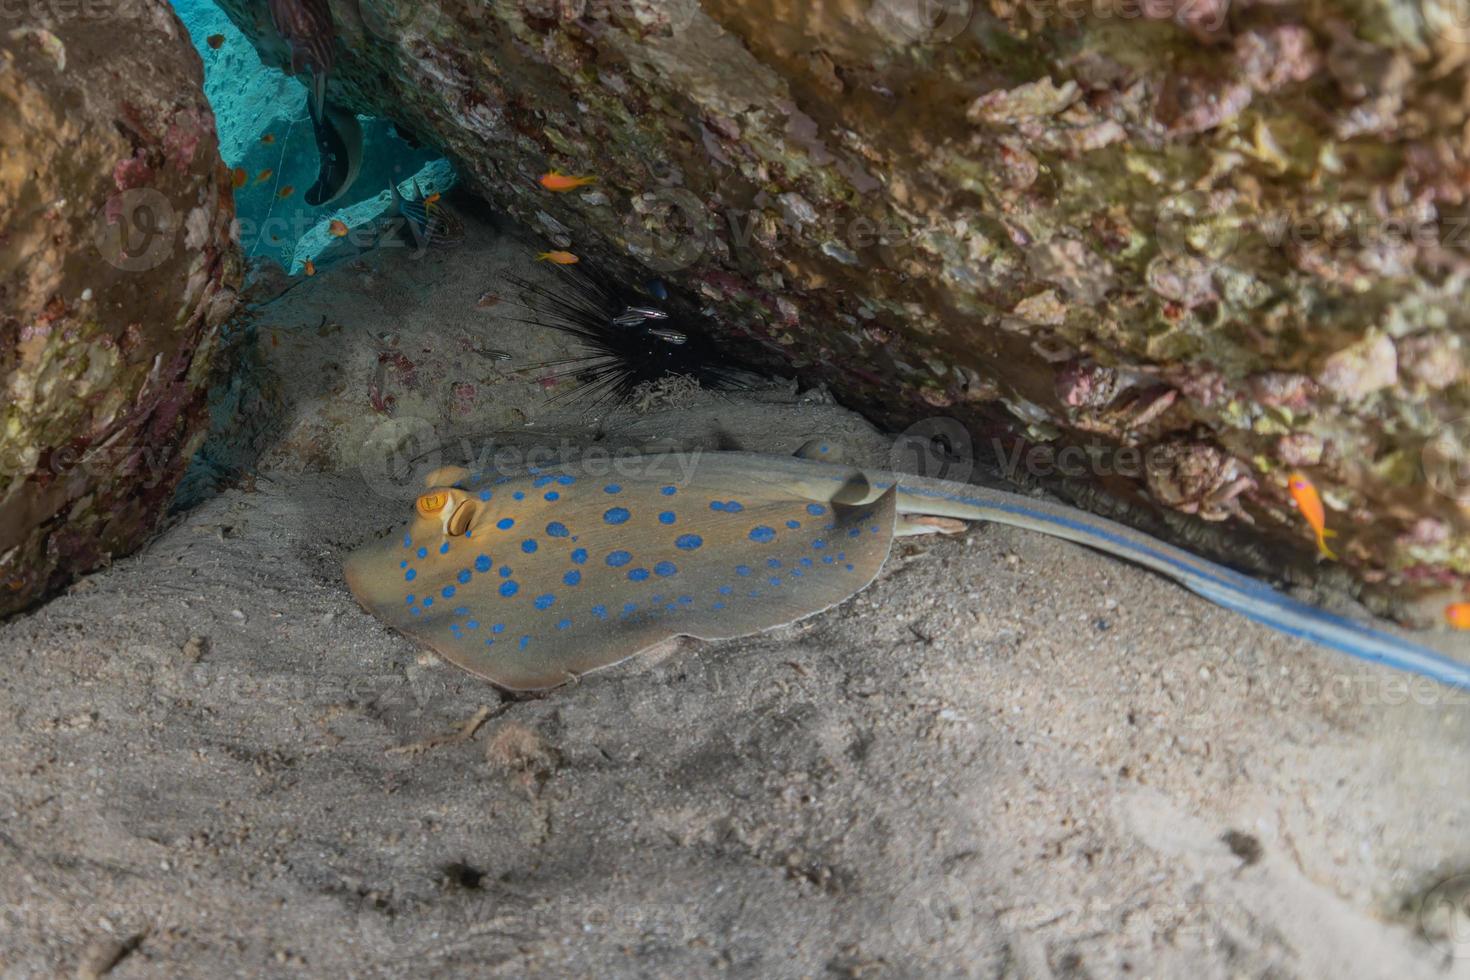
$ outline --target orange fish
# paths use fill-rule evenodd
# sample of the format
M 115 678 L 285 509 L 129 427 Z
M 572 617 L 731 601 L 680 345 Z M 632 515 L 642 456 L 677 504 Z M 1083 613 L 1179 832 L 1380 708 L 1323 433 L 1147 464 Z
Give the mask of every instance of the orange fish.
M 436 192 L 429 195 L 422 201 L 426 205 L 432 205 L 436 203 L 441 199 L 442 195 Z
M 1444 615 L 1447 624 L 1453 628 L 1461 630 L 1470 630 L 1470 602 L 1457 602 L 1445 606 Z
M 580 261 L 579 257 L 569 252 L 563 251 L 551 251 L 542 253 L 537 256 L 537 261 L 548 261 L 560 265 L 571 265 L 576 264 Z
M 289 198 L 294 192 L 294 185 L 287 185 L 282 187 L 278 193 L 278 197 L 281 199 Z
M 1314 485 L 1304 474 L 1294 471 L 1288 477 L 1290 494 L 1298 509 L 1315 534 L 1321 555 L 1331 560 L 1338 560 L 1336 556 L 1325 543 L 1327 538 L 1336 536 L 1336 532 L 1326 528 L 1325 511 L 1320 495 Z
M 275 135 L 272 133 L 266 133 L 261 137 L 260 142 L 265 145 L 272 145 L 275 141 Z
M 304 262 L 304 272 L 309 277 L 316 275 L 316 268 L 312 260 L 309 259 Z
M 214 34 L 209 36 L 206 40 L 209 47 L 214 50 L 218 50 L 223 44 L 226 37 L 222 34 Z
M 242 188 L 248 181 L 248 172 L 243 168 L 235 168 L 232 175 L 232 179 L 233 187 L 237 189 Z
M 273 175 L 273 170 L 269 169 L 265 169 L 258 174 L 254 182 L 258 185 L 263 183 L 270 179 Z
M 334 219 L 330 224 L 329 228 L 332 235 L 339 238 L 346 237 L 349 233 L 349 228 L 344 222 L 338 219 Z
M 539 178 L 539 183 L 546 189 L 553 192 L 568 192 L 596 182 L 597 178 L 589 176 L 569 176 L 553 170 Z

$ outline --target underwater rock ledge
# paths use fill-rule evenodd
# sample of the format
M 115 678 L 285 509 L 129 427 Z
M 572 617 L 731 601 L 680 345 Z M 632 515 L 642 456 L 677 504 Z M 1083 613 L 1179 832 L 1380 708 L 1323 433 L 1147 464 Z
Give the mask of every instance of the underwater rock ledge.
M 204 433 L 206 379 L 221 326 L 234 310 L 242 263 L 230 233 L 235 211 L 228 177 L 219 156 L 212 112 L 202 92 L 202 66 L 172 8 L 155 0 L 115 0 L 107 5 L 37 4 L 0 24 L 0 334 L 0 617 L 15 612 L 144 543 L 167 509 L 175 486 Z
M 1301 469 L 1320 489 L 1342 563 L 1379 597 L 1418 598 L 1424 610 L 1465 595 L 1470 495 L 1456 478 L 1470 442 L 1470 391 L 1465 374 L 1467 215 L 1470 37 L 1447 4 L 1368 0 L 1343 10 L 1308 4 L 1032 4 L 869 0 L 331 0 L 338 35 L 331 94 L 362 113 L 385 116 L 453 158 L 474 190 L 562 248 L 631 276 L 655 271 L 708 301 L 732 332 L 893 427 L 951 415 L 1006 455 L 1023 448 L 1016 479 L 1055 479 L 1056 452 L 1078 446 L 1085 462 L 1070 483 L 1164 519 L 1199 549 L 1228 555 L 1231 542 L 1265 542 L 1283 565 L 1312 569 L 1314 536 L 1292 504 L 1287 475 Z M 222 5 L 273 64 L 290 64 L 263 0 L 222 0 Z M 535 179 L 550 168 L 600 179 L 577 193 L 547 194 Z

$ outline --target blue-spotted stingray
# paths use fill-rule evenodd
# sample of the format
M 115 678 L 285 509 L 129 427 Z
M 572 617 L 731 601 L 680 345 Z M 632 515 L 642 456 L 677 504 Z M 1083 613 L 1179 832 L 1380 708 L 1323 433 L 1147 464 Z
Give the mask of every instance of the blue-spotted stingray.
M 551 689 L 681 636 L 710 640 L 736 638 L 783 626 L 833 607 L 867 587 L 879 574 L 896 536 L 962 528 L 964 521 L 990 521 L 1039 531 L 1116 555 L 1163 574 L 1208 600 L 1284 632 L 1372 661 L 1470 689 L 1470 667 L 1403 637 L 1310 607 L 1262 583 L 1124 526 L 1063 505 L 973 485 L 865 470 L 823 461 L 823 447 L 812 443 L 794 458 L 729 452 L 649 455 L 611 465 L 566 463 L 476 482 L 464 469 L 433 473 L 408 526 L 353 553 L 346 562 L 346 581 L 367 611 L 465 669 L 511 691 Z

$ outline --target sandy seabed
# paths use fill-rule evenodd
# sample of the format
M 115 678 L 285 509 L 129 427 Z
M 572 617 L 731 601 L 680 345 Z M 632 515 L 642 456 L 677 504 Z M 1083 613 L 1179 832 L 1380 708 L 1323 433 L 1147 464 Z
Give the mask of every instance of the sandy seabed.
M 535 275 L 528 248 L 476 225 L 465 248 L 415 259 L 389 248 L 337 263 L 265 308 L 256 327 L 265 401 L 280 413 L 253 477 L 190 509 L 144 552 L 116 563 L 37 612 L 0 626 L 0 976 L 242 976 L 1239 977 L 1470 977 L 1470 924 L 1452 911 L 1470 900 L 1470 697 L 1321 651 L 1222 611 L 1151 574 L 1071 544 L 1000 526 L 901 542 L 876 585 L 835 610 L 768 634 L 625 664 L 540 699 L 512 700 L 387 630 L 359 608 L 340 578 L 343 554 L 405 519 L 413 490 L 374 468 L 371 448 L 428 420 L 436 447 L 580 443 L 793 450 L 813 434 L 831 435 L 859 462 L 886 463 L 887 439 L 830 400 L 782 387 L 598 416 L 555 402 L 522 366 L 556 356 L 563 340 L 516 323 L 510 272 Z

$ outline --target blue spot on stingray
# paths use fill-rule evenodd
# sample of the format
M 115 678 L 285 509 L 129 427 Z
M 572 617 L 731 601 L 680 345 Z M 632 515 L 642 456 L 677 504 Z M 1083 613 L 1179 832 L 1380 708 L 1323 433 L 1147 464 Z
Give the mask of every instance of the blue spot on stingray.
M 658 515 L 658 520 L 665 525 L 671 525 L 677 520 L 675 512 L 664 511 Z
M 647 580 L 650 574 L 648 570 L 644 568 L 637 568 L 628 573 L 629 580 L 637 582 L 641 582 Z
M 457 638 L 462 638 L 462 631 L 459 625 L 451 622 L 451 633 Z
M 560 499 L 560 494 L 555 491 L 551 491 L 544 494 L 544 499 L 551 502 L 554 502 Z
M 623 608 L 623 615 L 626 616 L 631 614 L 637 611 L 637 605 L 632 603 L 626 603 Z
M 713 610 L 718 611 L 722 610 L 726 608 L 726 604 L 723 602 L 717 602 L 713 604 Z
M 555 602 L 555 596 L 551 594 L 544 594 L 537 597 L 534 601 L 534 606 L 539 610 L 544 610 L 550 608 Z
M 485 646 L 489 647 L 493 646 L 495 642 L 493 638 L 487 638 L 485 641 Z
M 605 620 L 607 617 L 607 611 L 604 605 L 599 604 L 593 607 L 591 611 L 599 620 Z
M 782 562 L 776 558 L 769 558 L 767 561 L 767 566 L 773 569 L 781 568 Z
M 744 577 L 751 575 L 752 572 L 750 567 L 745 565 L 737 565 L 735 569 L 737 575 Z
M 790 520 L 786 522 L 786 526 L 790 529 L 794 530 L 799 529 L 801 525 L 799 521 Z
M 540 476 L 533 483 L 533 487 L 539 489 L 553 482 L 555 478 L 551 476 Z
M 483 555 L 479 555 L 475 562 L 475 570 L 483 574 L 488 573 L 492 567 L 492 562 L 489 556 Z
M 479 499 L 483 502 L 487 502 L 491 500 L 493 496 L 492 492 L 488 490 L 482 490 L 479 494 Z
M 502 485 L 510 481 L 512 477 L 507 475 L 503 475 L 498 477 L 493 481 L 495 485 Z
M 719 587 L 718 592 L 722 595 L 729 595 L 733 593 L 733 588 L 727 585 Z
M 411 606 L 416 600 L 416 596 L 412 594 L 406 595 L 406 603 Z
M 677 488 L 673 486 L 665 486 L 660 489 L 660 493 L 665 496 L 674 496 L 677 492 Z
M 571 555 L 571 559 L 574 564 L 584 564 L 588 558 L 588 553 L 586 549 L 582 548 L 578 548 L 573 551 Z
M 566 630 L 572 625 L 572 621 L 569 619 L 564 619 L 557 623 L 557 630 Z
M 498 573 L 501 578 L 509 578 L 513 574 L 511 568 L 508 566 L 502 566 Z
M 666 561 L 659 561 L 654 568 L 654 572 L 661 577 L 668 577 L 677 573 L 678 569 L 674 563 Z
M 779 586 L 781 583 L 781 579 L 777 577 L 773 577 L 768 580 L 772 586 Z
M 417 551 L 417 555 L 421 560 L 427 557 L 428 552 L 426 548 L 420 547 Z
M 692 603 L 693 600 L 691 596 L 685 595 L 681 595 L 677 601 L 681 604 L 686 605 Z
M 812 567 L 813 564 L 812 559 L 803 557 L 800 561 L 801 565 L 805 567 Z
M 423 600 L 423 606 L 428 607 L 432 606 L 434 603 L 433 597 L 425 597 Z
M 513 581 L 505 581 L 500 587 L 499 591 L 502 596 L 508 598 L 514 596 L 519 590 L 519 585 Z
M 456 587 L 451 585 L 452 586 L 446 586 L 442 591 L 443 597 L 447 599 L 453 597 L 456 592 Z
M 824 564 L 829 564 L 829 565 L 834 563 L 834 557 L 830 554 L 823 557 Z
M 619 507 L 610 509 L 604 513 L 604 519 L 607 524 L 614 525 L 620 525 L 626 522 L 630 519 L 630 512 L 624 508 Z
M 472 578 L 472 573 L 467 568 L 458 573 L 457 580 L 461 585 L 468 584 Z
M 519 648 L 523 650 L 528 646 L 531 640 L 531 636 L 522 636 L 519 642 Z
M 535 475 L 541 473 L 541 468 L 534 466 L 528 466 L 526 471 L 530 474 Z
M 504 632 L 505 628 L 506 628 L 504 624 L 496 624 L 492 626 L 492 632 L 496 634 L 500 634 Z
M 405 580 L 411 582 L 416 578 L 417 574 L 416 569 L 409 569 L 405 574 Z
M 804 572 L 799 569 L 795 569 L 790 572 L 792 577 L 798 577 L 796 578 L 804 577 Z
M 772 541 L 776 535 L 774 530 L 764 525 L 753 528 L 749 534 L 749 538 L 753 541 L 760 543 L 766 543 Z
M 412 615 L 417 616 L 421 616 L 421 610 L 416 607 L 411 609 Z
M 459 607 L 454 610 L 454 615 L 459 616 L 465 616 L 469 614 L 469 609 L 466 607 Z
M 699 549 L 703 544 L 703 540 L 701 536 L 694 534 L 685 534 L 676 539 L 675 546 L 681 550 L 692 551 Z
M 617 484 L 610 484 L 604 487 L 604 492 L 608 494 L 619 494 L 622 490 L 622 486 Z
M 501 530 L 508 530 L 514 526 L 515 522 L 512 518 L 503 518 L 495 525 Z
M 478 630 L 479 626 L 479 622 L 476 620 L 468 620 L 465 625 L 468 629 L 473 630 Z
M 823 445 L 819 447 L 819 452 L 823 453 L 827 453 L 830 451 L 828 445 Z
M 404 538 L 404 542 L 403 547 L 407 548 L 411 547 L 412 543 L 411 537 L 406 534 Z
M 819 504 L 812 503 L 806 507 L 807 513 L 813 516 L 824 516 L 827 512 L 827 508 Z
M 631 561 L 632 557 L 631 553 L 623 550 L 618 550 L 609 554 L 606 559 L 606 564 L 610 567 L 616 568 L 625 566 Z
M 448 542 L 444 542 L 439 549 L 440 554 L 444 554 L 448 552 L 450 547 Z
M 400 569 L 404 569 L 408 567 L 408 563 L 406 559 L 400 562 Z
M 521 545 L 521 550 L 527 554 L 534 554 L 538 549 L 538 542 L 534 539 L 525 539 Z
M 565 525 L 559 522 L 552 522 L 546 526 L 546 532 L 550 537 L 557 538 L 561 538 L 568 537 L 570 532 Z
M 860 532 L 860 528 L 854 528 L 848 531 L 848 537 L 853 538 L 859 536 Z
M 569 586 L 576 586 L 580 584 L 582 576 L 579 571 L 573 570 L 565 573 L 563 577 L 564 583 Z
M 880 532 L 880 526 L 876 525 L 872 525 L 870 528 L 870 532 L 876 534 Z
M 851 572 L 855 570 L 854 565 L 848 563 L 845 567 L 847 571 Z
M 525 500 L 525 493 L 522 491 L 515 491 L 513 494 L 513 499 L 520 501 Z
M 565 486 L 569 486 L 576 483 L 576 479 L 573 475 L 564 474 L 557 477 L 556 483 Z
M 710 505 L 711 510 L 729 513 L 738 513 L 744 510 L 743 505 L 736 501 L 712 501 Z
M 826 548 L 826 541 L 822 539 L 815 539 L 812 543 L 812 548 L 819 550 Z

